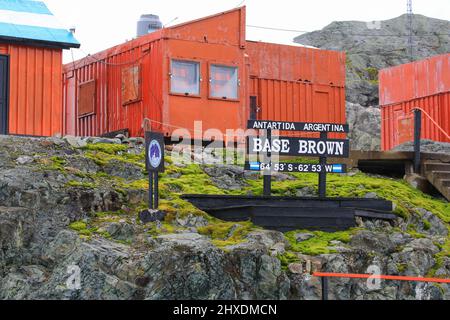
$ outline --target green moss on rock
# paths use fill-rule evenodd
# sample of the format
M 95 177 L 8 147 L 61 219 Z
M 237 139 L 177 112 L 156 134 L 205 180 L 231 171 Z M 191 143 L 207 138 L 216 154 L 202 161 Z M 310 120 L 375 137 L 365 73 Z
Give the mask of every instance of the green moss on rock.
M 287 233 L 285 235 L 290 244 L 292 251 L 314 256 L 318 255 L 323 254 L 335 253 L 335 250 L 330 249 L 332 241 L 339 241 L 345 243 L 350 242 L 353 231 L 348 231 L 342 232 L 330 233 L 318 231 L 313 232 L 305 231 L 293 231 Z M 295 236 L 299 233 L 310 233 L 314 236 L 312 238 L 305 241 L 298 242 Z

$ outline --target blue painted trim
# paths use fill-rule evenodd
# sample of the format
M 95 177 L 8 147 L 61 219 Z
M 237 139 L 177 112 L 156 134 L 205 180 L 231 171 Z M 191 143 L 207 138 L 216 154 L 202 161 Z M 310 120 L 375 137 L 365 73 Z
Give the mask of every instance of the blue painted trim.
M 62 44 L 69 44 L 79 46 L 79 42 L 75 38 L 72 33 L 67 30 L 63 29 L 55 29 L 39 27 L 20 25 L 9 24 L 0 22 L 0 36 L 14 38 L 22 39 L 26 39 L 50 42 Z
M 6 10 L 20 12 L 25 12 L 39 14 L 53 15 L 44 3 L 40 1 L 20 0 L 0 0 L 0 10 Z

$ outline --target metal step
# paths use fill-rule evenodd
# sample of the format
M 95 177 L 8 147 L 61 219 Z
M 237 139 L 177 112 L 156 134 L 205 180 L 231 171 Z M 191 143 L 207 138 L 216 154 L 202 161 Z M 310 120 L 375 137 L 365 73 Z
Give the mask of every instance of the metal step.
M 433 171 L 429 173 L 435 176 L 435 177 L 439 177 L 441 179 L 450 179 L 450 171 Z
M 437 161 L 425 161 L 423 168 L 423 172 L 426 177 L 431 184 L 450 202 L 450 163 L 444 163 Z
M 440 182 L 442 186 L 446 187 L 450 187 L 450 179 L 440 179 Z
M 424 166 L 424 170 L 427 172 L 434 171 L 441 171 L 450 172 L 450 164 L 446 163 L 429 162 L 425 162 Z

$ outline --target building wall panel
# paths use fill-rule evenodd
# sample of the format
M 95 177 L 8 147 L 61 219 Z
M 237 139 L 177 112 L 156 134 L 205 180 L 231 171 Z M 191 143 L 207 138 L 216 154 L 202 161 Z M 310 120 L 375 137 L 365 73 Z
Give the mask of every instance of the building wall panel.
M 0 51 L 5 54 L 9 55 L 10 59 L 9 133 L 12 134 L 42 136 L 49 136 L 63 132 L 62 123 L 62 50 L 49 48 L 23 46 L 8 44 L 0 44 Z
M 132 136 L 143 136 L 142 124 L 145 119 L 153 119 L 153 130 L 160 130 L 161 116 L 161 108 L 163 103 L 161 86 L 162 82 L 162 71 L 163 41 L 151 36 L 137 39 L 110 49 L 93 56 L 65 65 L 64 70 L 64 80 L 65 84 L 64 97 L 65 118 L 64 123 L 66 133 L 83 136 L 97 136 L 127 128 Z M 141 71 L 140 89 L 141 91 L 140 98 L 130 103 L 122 100 L 122 81 L 123 71 L 135 65 L 140 67 Z M 96 79 L 96 91 L 95 110 L 94 114 L 86 116 L 79 115 L 77 102 L 79 97 L 78 84 Z

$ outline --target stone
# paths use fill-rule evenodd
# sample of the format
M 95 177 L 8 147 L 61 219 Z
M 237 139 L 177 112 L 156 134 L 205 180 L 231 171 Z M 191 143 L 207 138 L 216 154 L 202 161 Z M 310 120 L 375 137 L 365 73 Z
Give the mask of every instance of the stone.
M 288 265 L 288 267 L 289 271 L 294 274 L 302 274 L 304 273 L 304 269 L 302 264 L 298 263 L 292 263 Z
M 286 244 L 283 242 L 281 242 L 276 244 L 269 249 L 270 251 L 271 256 L 276 257 L 285 253 L 286 251 Z
M 425 193 L 431 191 L 431 188 L 429 183 L 427 179 L 419 175 L 415 174 L 409 174 L 405 175 L 404 180 L 412 187 Z
M 144 211 L 140 212 L 139 217 L 140 221 L 145 224 L 158 221 L 163 221 L 165 218 L 167 214 L 165 212 L 157 210 L 153 210 L 150 209 L 146 210 L 142 210 Z
M 366 199 L 378 199 L 378 195 L 376 193 L 372 192 L 368 193 L 363 197 Z
M 438 217 L 434 214 L 422 208 L 417 208 L 416 210 L 421 216 L 419 220 L 418 218 L 415 222 L 418 227 L 418 231 L 435 236 L 446 237 L 450 234 L 448 228 L 444 222 Z
M 113 139 L 109 138 L 92 138 L 91 141 L 92 144 L 122 144 L 122 141 L 120 139 L 116 138 Z
M 307 187 L 297 190 L 296 195 L 298 197 L 311 197 L 316 195 L 316 192 L 314 188 L 310 187 Z
M 295 236 L 297 242 L 301 242 L 306 241 L 314 237 L 314 234 L 308 233 L 297 233 Z
M 75 148 L 82 148 L 87 146 L 87 142 L 85 141 L 81 138 L 68 135 L 69 136 L 65 136 L 64 139 L 69 145 Z
M 117 223 L 115 222 L 108 224 L 105 229 L 111 236 L 114 239 L 122 241 L 133 241 L 135 237 L 136 230 L 133 225 L 130 224 L 122 221 Z
M 370 231 L 363 230 L 365 231 L 361 231 L 351 238 L 351 243 L 350 241 L 351 246 L 366 251 L 372 251 L 386 254 L 387 253 L 391 253 L 395 251 L 396 247 L 393 243 L 389 241 L 389 237 L 386 234 Z
M 196 228 L 203 227 L 208 225 L 208 222 L 204 217 L 191 214 L 189 214 L 183 217 L 177 216 L 176 221 L 178 225 L 182 227 L 189 228 L 191 227 Z
M 17 157 L 16 163 L 20 165 L 24 165 L 29 164 L 34 162 L 34 158 L 33 158 L 29 156 L 22 156 L 18 158 Z

